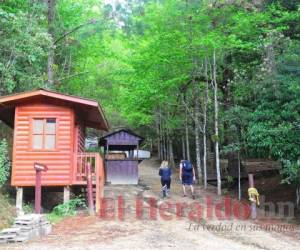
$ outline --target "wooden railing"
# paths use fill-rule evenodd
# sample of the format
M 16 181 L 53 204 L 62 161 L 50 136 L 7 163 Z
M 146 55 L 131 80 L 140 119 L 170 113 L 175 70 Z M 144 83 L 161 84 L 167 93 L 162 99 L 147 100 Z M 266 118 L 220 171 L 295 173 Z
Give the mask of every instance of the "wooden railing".
M 78 155 L 77 153 L 77 158 L 76 163 L 77 161 L 75 172 L 75 176 L 74 182 L 77 183 L 86 183 L 87 178 L 86 171 L 86 164 L 90 162 L 93 179 L 94 180 L 95 180 L 96 172 L 96 170 L 99 165 L 99 161 L 100 155 L 96 153 L 79 153 Z
M 86 165 L 89 164 L 91 165 L 91 170 L 93 183 L 96 187 L 96 212 L 99 211 L 100 204 L 100 200 L 103 196 L 105 179 L 104 172 L 104 168 L 103 161 L 101 157 L 98 153 L 78 153 L 77 156 L 76 162 L 76 166 L 74 170 L 73 184 L 76 185 L 85 185 L 87 184 L 87 180 Z

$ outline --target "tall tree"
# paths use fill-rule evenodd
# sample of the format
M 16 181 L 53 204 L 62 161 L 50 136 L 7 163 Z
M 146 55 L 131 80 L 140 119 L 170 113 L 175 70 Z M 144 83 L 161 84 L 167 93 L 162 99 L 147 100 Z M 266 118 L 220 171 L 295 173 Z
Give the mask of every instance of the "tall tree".
M 195 96 L 195 113 L 194 111 L 195 116 L 194 121 L 195 119 L 195 138 L 196 158 L 196 163 L 198 175 L 198 180 L 201 185 L 203 181 L 203 179 L 201 164 L 201 152 L 200 131 L 201 126 L 200 121 L 200 102 L 199 97 L 200 99 L 200 93 L 198 83 L 194 82 Z
M 216 54 L 216 50 L 214 48 L 213 53 L 212 73 L 213 82 L 214 96 L 214 125 L 215 133 L 214 137 L 215 145 L 215 159 L 217 178 L 217 189 L 218 195 L 221 195 L 221 172 L 220 165 L 219 146 L 219 112 L 218 93 L 217 74 Z
M 206 56 L 204 60 L 205 66 L 204 70 L 205 78 L 205 86 L 203 106 L 203 149 L 203 164 L 204 182 L 204 187 L 206 190 L 207 186 L 207 127 L 206 129 L 207 123 L 207 115 L 208 97 L 209 99 L 208 90 L 209 86 L 208 73 L 208 64 Z
M 55 47 L 54 43 L 55 35 L 55 26 L 54 22 L 55 14 L 56 0 L 45 0 L 45 1 L 47 8 L 47 13 L 48 29 L 48 33 L 52 41 L 51 45 L 49 47 L 48 55 L 47 70 L 48 82 L 49 86 L 53 85 L 54 84 L 55 74 L 54 67 L 55 69 Z

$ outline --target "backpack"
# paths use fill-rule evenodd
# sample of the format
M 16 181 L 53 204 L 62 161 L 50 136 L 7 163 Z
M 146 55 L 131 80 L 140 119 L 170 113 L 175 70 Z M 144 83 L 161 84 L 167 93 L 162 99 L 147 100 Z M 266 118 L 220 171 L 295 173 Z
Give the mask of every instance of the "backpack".
M 183 169 L 186 171 L 191 171 L 192 169 L 192 165 L 190 161 L 186 160 L 182 162 Z

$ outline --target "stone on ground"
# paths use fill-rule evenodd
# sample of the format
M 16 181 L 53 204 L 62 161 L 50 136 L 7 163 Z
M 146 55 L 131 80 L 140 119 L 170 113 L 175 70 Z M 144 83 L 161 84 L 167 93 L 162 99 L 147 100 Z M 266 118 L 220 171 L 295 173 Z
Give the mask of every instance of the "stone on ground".
M 46 217 L 45 215 L 35 214 L 30 214 L 26 215 L 20 216 L 16 218 L 12 227 L 11 228 L 5 229 L 0 232 L 0 244 L 20 242 L 25 242 L 31 239 L 37 238 L 38 237 L 45 236 L 51 233 L 52 227 L 52 225 L 48 222 Z

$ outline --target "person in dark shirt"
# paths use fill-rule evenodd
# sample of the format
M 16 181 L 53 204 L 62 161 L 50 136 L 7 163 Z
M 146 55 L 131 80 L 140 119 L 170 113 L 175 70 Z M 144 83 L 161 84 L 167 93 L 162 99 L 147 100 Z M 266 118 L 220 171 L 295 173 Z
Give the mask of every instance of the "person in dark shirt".
M 183 196 L 186 197 L 186 190 L 185 186 L 190 186 L 191 191 L 192 195 L 192 198 L 195 199 L 193 183 L 196 179 L 195 178 L 195 171 L 190 161 L 186 160 L 181 160 L 180 165 L 180 173 L 179 177 L 182 183 L 183 191 Z
M 159 175 L 161 178 L 162 191 L 163 197 L 169 196 L 170 191 L 171 179 L 172 172 L 170 167 L 168 161 L 163 161 L 161 164 L 159 171 Z

